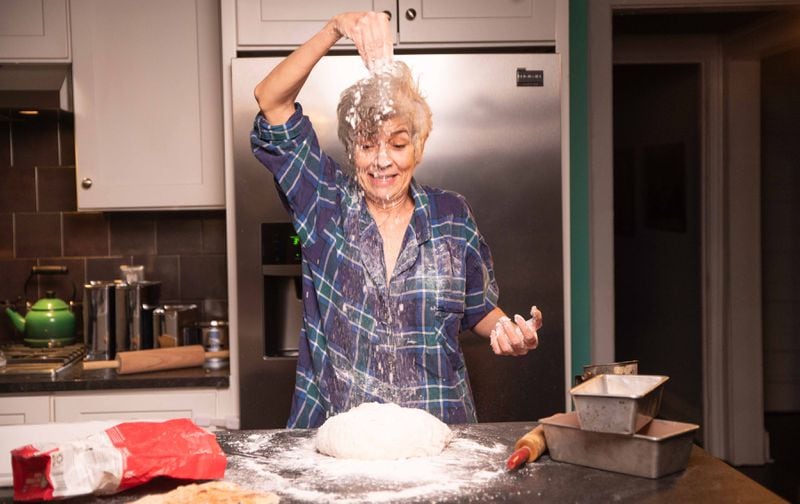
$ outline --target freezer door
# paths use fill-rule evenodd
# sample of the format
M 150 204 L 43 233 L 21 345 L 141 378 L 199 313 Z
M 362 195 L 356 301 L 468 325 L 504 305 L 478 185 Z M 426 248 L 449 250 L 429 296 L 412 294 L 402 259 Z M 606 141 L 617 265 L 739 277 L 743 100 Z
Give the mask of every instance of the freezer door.
M 423 184 L 457 191 L 467 197 L 482 232 L 492 250 L 500 293 L 500 306 L 510 315 L 517 313 L 527 317 L 533 303 L 545 313 L 539 349 L 522 358 L 493 356 L 487 341 L 467 333 L 462 338 L 480 421 L 531 420 L 564 410 L 564 313 L 562 247 L 562 202 L 560 146 L 560 56 L 553 54 L 506 53 L 502 54 L 435 54 L 397 56 L 410 65 L 433 112 L 433 128 L 415 177 Z M 257 109 L 252 89 L 281 58 L 248 58 L 233 60 L 234 139 L 239 318 L 241 354 L 248 355 L 243 338 L 263 331 L 257 292 L 263 283 L 258 278 L 260 265 L 256 229 L 261 222 L 288 221 L 267 171 L 257 162 L 250 151 L 249 135 Z M 317 132 L 322 146 L 334 159 L 344 160 L 344 150 L 337 139 L 336 107 L 341 91 L 368 73 L 357 56 L 327 56 L 318 63 L 298 97 Z M 253 399 L 244 397 L 246 386 L 248 363 L 243 362 L 243 406 Z

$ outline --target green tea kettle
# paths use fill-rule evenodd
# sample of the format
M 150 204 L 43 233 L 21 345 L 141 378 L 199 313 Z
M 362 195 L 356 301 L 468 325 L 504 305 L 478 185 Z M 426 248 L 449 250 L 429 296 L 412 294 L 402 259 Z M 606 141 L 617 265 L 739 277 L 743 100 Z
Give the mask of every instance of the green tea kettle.
M 10 308 L 5 309 L 15 327 L 24 335 L 24 342 L 31 346 L 63 346 L 73 343 L 75 339 L 75 316 L 67 303 L 60 299 L 56 298 L 54 291 L 48 291 L 45 297 L 33 304 L 24 318 L 17 312 Z
M 70 304 L 56 297 L 54 291 L 47 291 L 45 297 L 35 302 L 29 309 L 25 317 L 10 307 L 6 307 L 6 312 L 16 329 L 24 335 L 24 343 L 30 346 L 39 347 L 54 347 L 72 344 L 75 340 L 75 316 L 71 309 Z M 25 287 L 26 292 L 29 283 L 33 276 L 40 274 L 66 274 L 68 269 L 64 266 L 34 266 Z

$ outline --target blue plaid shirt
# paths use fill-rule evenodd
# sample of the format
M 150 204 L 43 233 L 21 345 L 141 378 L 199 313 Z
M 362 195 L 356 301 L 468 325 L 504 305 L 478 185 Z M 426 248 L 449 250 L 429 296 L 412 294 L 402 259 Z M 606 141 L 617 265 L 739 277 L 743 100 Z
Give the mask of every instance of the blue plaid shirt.
M 328 417 L 367 401 L 388 402 L 424 409 L 448 423 L 477 422 L 476 413 L 464 359 L 457 336 L 474 325 L 496 306 L 498 294 L 490 252 L 463 197 L 455 193 L 421 186 L 413 179 L 410 189 L 415 206 L 392 277 L 387 285 L 380 233 L 364 202 L 356 181 L 321 150 L 311 123 L 297 103 L 295 113 L 284 125 L 269 125 L 263 115 L 258 113 L 250 140 L 255 156 L 272 172 L 301 241 L 304 321 L 300 337 L 295 390 L 288 427 L 318 427 Z

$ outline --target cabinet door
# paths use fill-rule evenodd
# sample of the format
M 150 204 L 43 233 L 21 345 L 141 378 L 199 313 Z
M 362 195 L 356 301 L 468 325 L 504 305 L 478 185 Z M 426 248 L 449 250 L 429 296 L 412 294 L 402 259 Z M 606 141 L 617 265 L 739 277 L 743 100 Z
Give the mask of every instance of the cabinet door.
M 0 425 L 10 425 L 33 424 L 47 423 L 51 421 L 50 410 L 50 395 L 22 396 L 15 395 L 11 396 L 5 396 L 0 396 Z
M 399 43 L 442 43 L 447 42 L 470 43 L 523 42 L 551 42 L 555 40 L 555 0 L 496 0 L 491 2 L 476 0 L 398 0 Z
M 237 45 L 249 48 L 256 46 L 291 46 L 300 45 L 315 34 L 336 14 L 349 11 L 386 11 L 395 16 L 395 0 L 307 0 L 296 2 L 286 2 L 275 0 L 236 0 L 237 18 Z M 345 39 L 338 44 L 352 45 Z
M 216 390 L 171 390 L 169 391 L 128 391 L 112 393 L 100 393 L 92 392 L 64 394 L 57 394 L 54 398 L 54 421 L 59 422 L 71 422 L 97 420 L 164 420 L 172 418 L 188 418 L 199 417 L 214 418 L 216 411 Z
M 38 1 L 22 0 L 0 0 L 0 60 L 62 61 L 69 61 L 69 29 L 66 0 L 42 0 Z
M 219 208 L 224 206 L 224 189 L 220 28 L 218 0 L 71 0 L 76 157 L 79 209 Z

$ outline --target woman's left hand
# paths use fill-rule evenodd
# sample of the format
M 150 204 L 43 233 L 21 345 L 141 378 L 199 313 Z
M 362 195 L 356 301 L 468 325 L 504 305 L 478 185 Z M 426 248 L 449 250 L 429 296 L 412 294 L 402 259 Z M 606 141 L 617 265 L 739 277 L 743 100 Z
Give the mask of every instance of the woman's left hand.
M 538 346 L 538 336 L 537 332 L 542 326 L 542 314 L 534 305 L 530 311 L 532 319 L 525 320 L 521 315 L 514 315 L 514 321 L 504 316 L 499 318 L 490 334 L 491 347 L 495 354 L 518 356 L 524 355 Z

